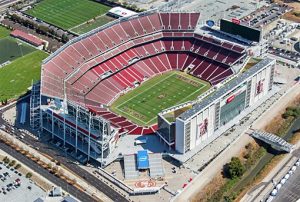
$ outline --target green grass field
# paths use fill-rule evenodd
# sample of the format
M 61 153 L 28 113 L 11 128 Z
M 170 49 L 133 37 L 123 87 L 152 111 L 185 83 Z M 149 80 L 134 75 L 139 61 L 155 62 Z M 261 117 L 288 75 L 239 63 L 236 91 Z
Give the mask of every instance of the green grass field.
M 162 110 L 170 107 L 197 98 L 201 94 L 210 88 L 210 84 L 206 82 L 181 72 L 173 71 L 153 78 L 147 81 L 137 88 L 130 92 L 122 96 L 113 103 L 111 107 L 111 110 L 127 118 L 140 125 L 146 126 L 151 125 L 155 123 L 157 118 L 157 114 Z
M 64 29 L 69 29 L 87 21 L 95 17 L 106 13 L 111 7 L 89 0 L 43 0 L 33 8 L 25 12 L 28 14 L 55 25 Z
M 0 64 L 1 64 L 7 61 L 12 61 L 16 59 L 32 52 L 36 50 L 36 49 L 30 46 L 23 42 L 19 41 L 18 40 L 8 36 L 9 37 L 7 37 L 0 39 Z
M 10 64 L 4 67 L 0 68 L 0 100 L 5 99 L 16 98 L 22 94 L 26 92 L 27 88 L 31 86 L 32 80 L 36 81 L 40 79 L 41 64 L 42 60 L 48 56 L 47 54 L 41 51 L 37 50 L 31 53 L 30 53 L 23 57 L 17 59 Z
M 72 28 L 70 31 L 74 32 L 78 34 L 82 34 L 94 29 L 114 20 L 116 20 L 115 19 L 106 15 L 102 15 L 104 16 L 101 16 L 91 22 L 80 25 L 77 27 Z
M 8 35 L 9 37 L 10 32 L 11 31 L 6 28 L 0 25 L 0 39 L 3 38 L 7 37 Z

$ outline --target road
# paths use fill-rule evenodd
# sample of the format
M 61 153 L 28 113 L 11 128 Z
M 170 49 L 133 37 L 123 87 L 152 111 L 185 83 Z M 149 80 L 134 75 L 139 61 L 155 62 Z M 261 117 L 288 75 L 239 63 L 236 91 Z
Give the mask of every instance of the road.
M 96 200 L 87 194 L 79 190 L 73 186 L 68 184 L 67 182 L 56 176 L 52 174 L 47 170 L 42 167 L 38 164 L 34 162 L 30 159 L 15 150 L 1 141 L 0 142 L 0 149 L 8 153 L 19 161 L 21 162 L 36 172 L 55 184 L 61 187 L 65 190 L 70 193 L 77 198 L 82 201 L 96 201 Z
M 48 143 L 48 139 L 42 139 L 39 141 L 28 135 L 17 130 L 14 130 L 14 134 L 17 136 L 21 134 L 25 136 L 21 141 L 28 145 L 30 145 L 34 148 L 38 147 L 39 148 L 39 152 L 44 153 L 50 156 L 58 161 L 71 171 L 79 176 L 80 176 L 86 181 L 97 189 L 108 197 L 114 201 L 126 201 L 128 200 L 109 186 L 91 174 L 74 163 L 72 157 L 66 155 L 50 144 Z M 3 111 L 0 111 L 0 125 L 5 125 L 8 133 L 12 134 L 12 126 L 5 122 L 2 117 Z M 9 109 L 15 106 L 16 105 L 11 105 Z

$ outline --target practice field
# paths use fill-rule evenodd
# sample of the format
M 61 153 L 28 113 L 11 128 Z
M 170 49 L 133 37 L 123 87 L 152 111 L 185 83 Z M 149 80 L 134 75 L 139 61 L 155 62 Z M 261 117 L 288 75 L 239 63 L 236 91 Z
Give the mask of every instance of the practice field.
M 95 17 L 103 14 L 108 12 L 107 11 L 111 8 L 107 6 L 90 0 L 43 0 L 31 9 L 25 12 L 30 15 L 38 18 L 44 21 L 55 25 L 64 29 L 69 29 L 87 21 Z
M 70 31 L 74 32 L 78 34 L 82 34 L 94 29 L 114 20 L 116 20 L 115 19 L 106 15 L 101 15 L 103 16 L 98 17 L 95 19 L 91 20 L 86 23 L 80 25 L 71 29 Z
M 30 46 L 25 43 L 11 37 L 8 37 L 0 39 L 0 64 L 1 64 L 8 61 L 12 61 L 27 54 L 32 52 L 36 50 L 36 49 Z
M 47 54 L 41 51 L 37 50 L 21 58 L 17 59 L 10 64 L 4 67 L 0 68 L 0 100 L 5 99 L 15 98 L 26 92 L 27 88 L 31 86 L 32 81 L 36 81 L 40 79 L 41 65 L 42 60 L 46 58 Z
M 210 84 L 206 82 L 181 72 L 173 71 L 164 74 L 153 78 L 147 81 L 140 86 L 117 99 L 111 106 L 111 110 L 127 118 L 140 125 L 145 126 L 151 125 L 155 123 L 157 118 L 157 114 L 162 110 L 170 107 L 187 101 L 196 99 L 198 96 L 210 88 Z

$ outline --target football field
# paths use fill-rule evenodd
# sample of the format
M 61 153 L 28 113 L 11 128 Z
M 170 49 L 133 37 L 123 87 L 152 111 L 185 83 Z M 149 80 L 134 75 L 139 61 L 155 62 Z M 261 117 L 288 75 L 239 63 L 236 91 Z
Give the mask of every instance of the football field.
M 157 119 L 157 114 L 162 110 L 181 103 L 195 99 L 204 92 L 210 88 L 210 84 L 206 82 L 184 73 L 176 71 L 171 72 L 158 76 L 157 76 L 145 82 L 140 86 L 122 96 L 113 103 L 111 107 L 111 110 L 131 120 L 137 124 L 144 126 L 148 126 L 156 123 Z
M 87 21 L 105 13 L 111 8 L 109 7 L 91 0 L 43 0 L 25 13 L 28 14 L 44 21 L 65 29 L 69 29 Z

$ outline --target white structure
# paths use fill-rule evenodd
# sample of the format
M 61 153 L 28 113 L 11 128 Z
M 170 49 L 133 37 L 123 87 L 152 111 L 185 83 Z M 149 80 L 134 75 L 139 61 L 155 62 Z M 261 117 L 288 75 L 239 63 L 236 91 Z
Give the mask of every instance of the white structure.
M 134 15 L 138 13 L 135 12 L 121 7 L 114 7 L 108 11 L 108 14 L 114 17 L 118 18 L 125 17 L 129 17 Z

